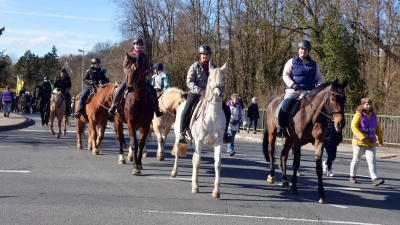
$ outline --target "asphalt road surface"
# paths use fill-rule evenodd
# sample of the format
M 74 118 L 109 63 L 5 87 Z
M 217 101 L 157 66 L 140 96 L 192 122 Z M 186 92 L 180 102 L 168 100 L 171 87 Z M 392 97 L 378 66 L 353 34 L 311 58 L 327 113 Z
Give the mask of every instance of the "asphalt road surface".
M 358 184 L 351 184 L 348 180 L 349 167 L 351 156 L 339 154 L 333 166 L 335 177 L 329 178 L 324 175 L 324 185 L 328 204 L 318 204 L 317 181 L 313 151 L 302 151 L 301 170 L 302 174 L 298 179 L 299 191 L 297 195 L 290 194 L 290 189 L 281 188 L 280 173 L 277 169 L 276 179 L 278 182 L 272 185 L 266 182 L 268 163 L 265 162 L 260 143 L 254 143 L 238 140 L 235 143 L 236 156 L 230 158 L 225 152 L 227 146 L 223 146 L 221 180 L 221 199 L 215 199 L 211 196 L 214 180 L 213 151 L 209 146 L 202 151 L 202 165 L 199 175 L 200 194 L 191 194 L 192 146 L 188 150 L 188 156 L 180 159 L 178 177 L 173 180 L 170 176 L 174 160 L 170 154 L 174 137 L 173 131 L 167 140 L 165 161 L 159 161 L 155 158 L 156 148 L 155 135 L 147 147 L 149 156 L 143 160 L 142 176 L 132 176 L 132 163 L 118 166 L 118 150 L 112 127 L 107 130 L 100 149 L 100 155 L 94 156 L 87 150 L 77 150 L 74 120 L 66 135 L 58 139 L 50 133 L 50 128 L 38 126 L 39 116 L 29 115 L 37 124 L 18 130 L 0 132 L 0 224 L 192 224 L 382 224 L 399 224 L 400 214 L 400 165 L 398 161 L 378 160 L 378 174 L 385 180 L 385 184 L 378 187 L 373 187 L 369 178 L 367 164 L 364 157 L 359 169 Z M 288 172 L 292 173 L 290 159 Z M 88 145 L 85 139 L 84 146 Z

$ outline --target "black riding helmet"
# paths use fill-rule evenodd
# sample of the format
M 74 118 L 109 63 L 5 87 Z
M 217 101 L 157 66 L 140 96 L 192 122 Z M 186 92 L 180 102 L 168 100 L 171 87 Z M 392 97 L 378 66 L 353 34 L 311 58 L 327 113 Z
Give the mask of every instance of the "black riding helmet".
M 298 48 L 307 48 L 310 52 L 311 50 L 311 46 L 312 48 L 310 41 L 306 40 L 303 40 L 298 43 Z
M 101 62 L 99 58 L 94 58 L 91 60 L 91 64 L 96 64 L 96 63 L 100 64 Z
M 201 54 L 207 53 L 211 54 L 212 52 L 212 50 L 210 46 L 208 45 L 201 45 L 198 50 L 198 53 Z
M 144 44 L 144 42 L 142 38 L 137 38 L 133 39 L 132 45 L 133 44 L 139 44 L 143 46 Z
M 158 70 L 158 71 L 163 70 L 163 66 L 162 63 L 158 62 L 154 64 L 153 69 Z

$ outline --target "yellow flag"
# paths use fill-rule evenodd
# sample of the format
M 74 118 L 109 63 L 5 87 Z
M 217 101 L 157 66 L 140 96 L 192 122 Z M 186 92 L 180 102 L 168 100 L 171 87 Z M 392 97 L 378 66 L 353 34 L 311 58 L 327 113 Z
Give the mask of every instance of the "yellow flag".
M 22 77 L 17 76 L 17 82 L 16 95 L 19 96 L 19 93 L 22 88 L 24 84 L 24 82 L 22 78 Z

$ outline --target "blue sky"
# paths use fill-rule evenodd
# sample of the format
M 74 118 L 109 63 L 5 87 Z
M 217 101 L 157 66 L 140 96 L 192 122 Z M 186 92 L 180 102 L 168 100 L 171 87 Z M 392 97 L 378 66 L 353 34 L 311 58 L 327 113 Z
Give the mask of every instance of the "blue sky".
M 42 56 L 51 51 L 53 44 L 57 47 L 59 56 L 73 54 L 81 54 L 77 49 L 81 49 L 86 52 L 92 50 L 95 43 L 111 41 L 113 43 L 121 41 L 120 33 L 115 29 L 115 21 L 116 5 L 109 0 L 71 0 L 67 1 L 55 0 L 0 0 L 0 28 L 5 27 L 5 30 L 0 38 L 0 51 L 6 50 L 6 54 L 13 56 L 17 60 L 28 50 L 37 55 Z

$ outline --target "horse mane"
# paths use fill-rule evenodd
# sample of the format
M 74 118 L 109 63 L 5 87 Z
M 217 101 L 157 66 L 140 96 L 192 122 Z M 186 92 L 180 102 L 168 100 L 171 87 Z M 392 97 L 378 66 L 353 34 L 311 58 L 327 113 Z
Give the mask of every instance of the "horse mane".
M 331 82 L 327 82 L 325 83 L 324 83 L 318 86 L 311 90 L 309 94 L 308 93 L 308 97 L 315 97 L 318 93 L 326 88 L 333 83 Z
M 207 86 L 205 96 L 206 100 L 207 99 L 211 98 L 213 94 L 212 84 L 219 83 L 221 79 L 222 73 L 220 68 L 210 68 L 209 81 L 208 83 L 207 81 Z

